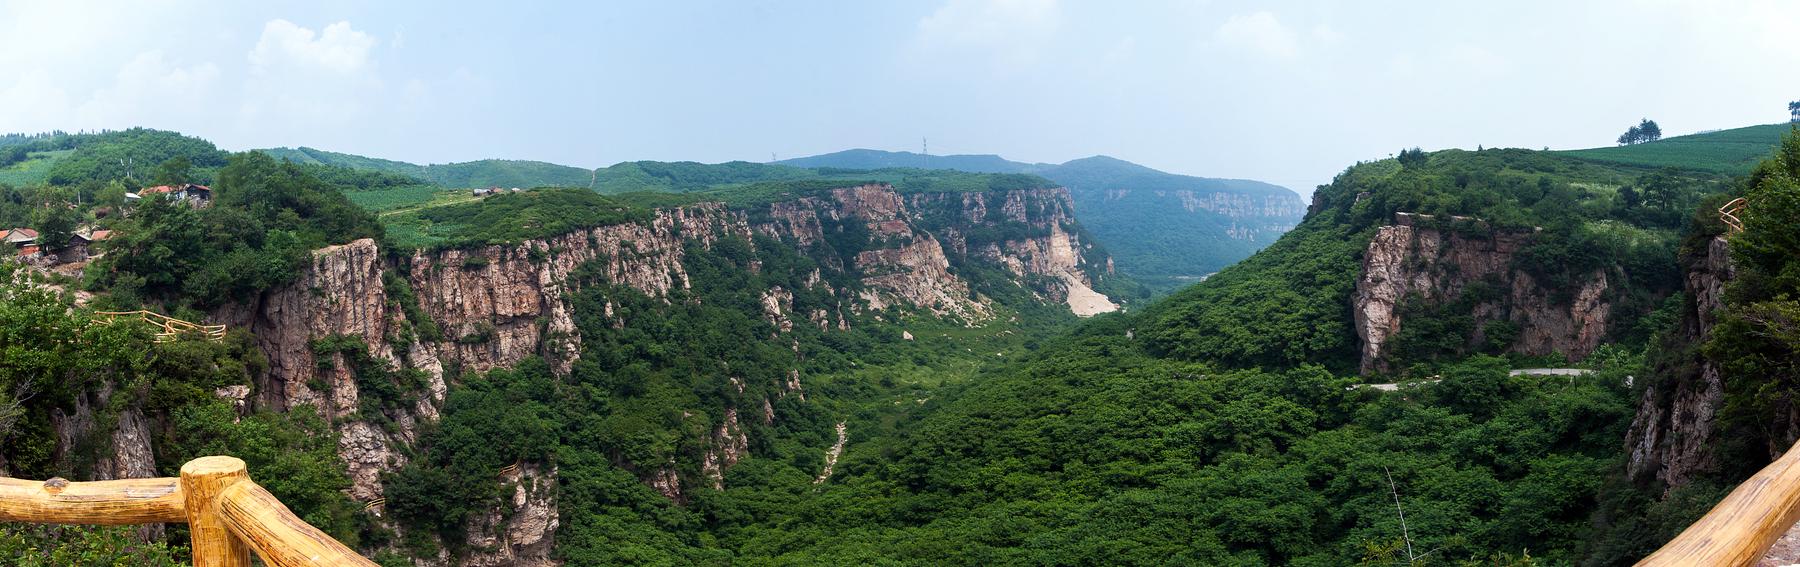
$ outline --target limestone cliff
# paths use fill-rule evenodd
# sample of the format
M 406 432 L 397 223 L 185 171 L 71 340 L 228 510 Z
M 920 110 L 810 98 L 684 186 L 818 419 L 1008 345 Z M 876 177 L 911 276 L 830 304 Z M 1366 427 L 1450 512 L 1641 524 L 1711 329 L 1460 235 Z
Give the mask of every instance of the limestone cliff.
M 1530 273 L 1515 266 L 1514 257 L 1535 236 L 1533 231 L 1490 229 L 1481 220 L 1465 218 L 1434 219 L 1427 216 L 1397 212 L 1395 225 L 1379 227 L 1366 249 L 1352 305 L 1355 324 L 1361 347 L 1361 370 L 1366 373 L 1390 370 L 1390 342 L 1402 330 L 1408 298 L 1415 298 L 1423 305 L 1439 306 L 1457 300 L 1477 285 L 1484 288 L 1484 295 L 1472 301 L 1473 334 L 1470 343 L 1482 343 L 1488 322 L 1502 321 L 1514 324 L 1518 333 L 1505 350 L 1530 355 L 1560 354 L 1571 360 L 1583 358 L 1599 345 L 1606 332 L 1612 315 L 1608 274 L 1604 269 L 1585 275 L 1571 295 L 1540 285 Z M 1554 299 L 1567 295 L 1567 302 Z
M 1680 326 L 1663 347 L 1680 352 L 1674 361 L 1653 369 L 1661 378 L 1645 387 L 1625 442 L 1628 477 L 1638 481 L 1658 480 L 1671 490 L 1684 485 L 1698 473 L 1713 468 L 1711 447 L 1714 443 L 1714 417 L 1723 402 L 1723 383 L 1718 367 L 1695 352 L 1697 345 L 1706 339 L 1717 319 L 1715 314 L 1725 307 L 1723 293 L 1734 272 L 1726 239 L 1717 237 L 1709 241 L 1704 251 L 1683 259 L 1685 271 L 1684 289 L 1686 298 Z
M 691 246 L 709 247 L 726 238 L 793 247 L 819 264 L 802 287 L 834 298 L 835 306 L 795 313 L 794 289 L 760 289 L 761 313 L 779 335 L 803 320 L 822 329 L 848 329 L 849 318 L 859 313 L 878 315 L 891 308 L 916 310 L 973 324 L 991 317 L 993 305 L 962 272 L 972 262 L 999 266 L 1014 279 L 1005 285 L 1023 288 L 1045 301 L 1066 302 L 1080 315 L 1117 308 L 1091 287 L 1110 274 L 1110 260 L 1084 239 L 1065 190 L 1047 189 L 981 193 L 901 193 L 886 185 L 865 184 L 744 209 L 710 203 L 658 210 L 646 220 L 605 226 L 515 244 L 393 253 L 366 239 L 318 250 L 297 281 L 212 313 L 212 320 L 252 331 L 269 364 L 249 392 L 246 409 L 286 410 L 301 405 L 316 406 L 339 434 L 339 453 L 349 468 L 354 500 L 375 503 L 383 497 L 381 475 L 405 465 L 422 423 L 433 421 L 459 376 L 510 366 L 532 356 L 542 357 L 555 372 L 566 373 L 580 357 L 581 337 L 568 296 L 575 272 L 667 302 L 691 286 L 685 262 Z M 439 560 L 476 565 L 546 565 L 556 525 L 555 469 L 524 462 L 498 481 L 513 486 L 511 512 L 479 515 L 467 525 L 466 556 Z M 620 463 L 678 502 L 693 486 L 723 487 L 724 471 L 748 455 L 747 421 L 770 425 L 775 417 L 769 398 L 741 400 L 760 420 L 741 420 L 738 407 L 726 407 L 721 415 L 693 416 L 712 425 L 690 463 Z M 357 382 L 385 375 L 369 365 L 422 377 L 408 402 L 368 416 Z M 774 393 L 806 399 L 802 375 L 792 370 Z M 319 348 L 322 343 L 357 340 L 367 353 Z M 681 470 L 699 470 L 701 478 L 682 478 Z

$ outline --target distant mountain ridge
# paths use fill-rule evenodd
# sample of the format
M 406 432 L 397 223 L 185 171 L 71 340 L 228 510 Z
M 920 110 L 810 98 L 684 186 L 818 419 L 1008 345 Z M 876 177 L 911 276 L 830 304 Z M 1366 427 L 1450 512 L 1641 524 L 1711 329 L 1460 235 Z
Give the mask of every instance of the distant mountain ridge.
M 314 163 L 406 175 L 449 188 L 563 186 L 588 188 L 602 193 L 653 192 L 686 193 L 725 185 L 853 176 L 856 171 L 954 170 L 976 173 L 1039 175 L 1071 190 L 1078 221 L 1112 252 L 1119 269 L 1159 292 L 1186 285 L 1241 260 L 1272 242 L 1299 222 L 1307 208 L 1297 193 L 1285 187 L 1249 180 L 1207 178 L 1173 174 L 1107 156 L 1096 156 L 1055 164 L 1016 162 L 992 154 L 932 156 L 915 153 L 857 149 L 767 163 L 737 161 L 718 164 L 643 161 L 623 162 L 596 171 L 536 161 L 487 160 L 437 165 L 421 165 L 302 147 L 265 149 L 260 151 L 299 163 Z
M 1015 162 L 990 154 L 930 156 L 909 152 L 856 149 L 775 162 L 784 165 L 815 168 L 870 169 L 888 167 L 925 167 L 983 173 L 1027 173 L 1043 176 L 1071 190 L 1076 206 L 1076 217 L 1112 251 L 1120 269 L 1154 288 L 1167 290 L 1184 285 L 1241 260 L 1277 239 L 1301 220 L 1306 208 L 1299 195 L 1286 187 L 1252 180 L 1220 179 L 1173 174 L 1107 156 L 1096 156 L 1055 164 Z
M 562 186 L 567 187 L 590 187 L 594 180 L 594 171 L 580 168 L 538 161 L 490 159 L 456 163 L 423 165 L 335 152 L 306 147 L 292 148 L 280 147 L 259 150 L 274 157 L 300 163 L 314 163 L 408 175 L 439 185 L 456 188 L 502 186 L 509 187 Z
M 828 167 L 851 169 L 876 169 L 902 167 L 929 169 L 953 169 L 975 173 L 1035 173 L 1042 169 L 1056 167 L 1052 164 L 1014 162 L 992 154 L 947 155 L 943 156 L 927 155 L 910 152 L 896 152 L 867 149 L 851 149 L 825 154 L 777 161 L 778 164 L 809 168 Z

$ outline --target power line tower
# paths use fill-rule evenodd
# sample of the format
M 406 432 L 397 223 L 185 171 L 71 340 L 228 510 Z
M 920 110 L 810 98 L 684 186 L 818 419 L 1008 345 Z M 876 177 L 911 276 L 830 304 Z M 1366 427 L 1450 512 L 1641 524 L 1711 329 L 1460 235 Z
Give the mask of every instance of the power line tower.
M 929 169 L 929 158 L 930 156 L 928 148 L 928 138 L 922 138 L 922 149 L 921 153 L 922 157 L 923 165 L 922 169 Z

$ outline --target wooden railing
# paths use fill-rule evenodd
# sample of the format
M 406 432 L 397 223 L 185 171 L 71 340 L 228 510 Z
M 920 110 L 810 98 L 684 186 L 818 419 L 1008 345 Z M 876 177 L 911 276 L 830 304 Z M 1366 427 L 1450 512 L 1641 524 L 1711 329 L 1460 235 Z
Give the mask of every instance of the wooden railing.
M 252 550 L 269 566 L 376 566 L 326 534 L 304 522 L 265 489 L 249 479 L 244 461 L 233 457 L 211 456 L 190 461 L 181 468 L 180 477 L 86 482 L 71 482 L 58 478 L 40 482 L 0 477 L 0 521 L 43 523 L 119 525 L 154 523 L 189 523 L 194 567 L 248 567 Z
M 166 342 L 176 340 L 182 333 L 197 333 L 212 341 L 222 341 L 226 333 L 226 325 L 207 325 L 195 323 L 144 310 L 121 312 L 103 311 L 95 312 L 96 318 L 110 323 L 121 317 L 139 319 L 159 328 L 156 338 L 156 342 Z
M 1747 207 L 1747 201 L 1741 197 L 1733 200 L 1720 207 L 1718 211 L 1721 221 L 1729 227 L 1731 233 L 1742 232 L 1744 229 L 1740 215 L 1744 212 Z
M 1653 567 L 1701 565 L 1712 566 L 1750 566 L 1762 559 L 1770 547 L 1800 519 L 1800 442 L 1779 458 L 1743 482 L 1705 515 L 1660 549 L 1638 563 L 1639 567 Z

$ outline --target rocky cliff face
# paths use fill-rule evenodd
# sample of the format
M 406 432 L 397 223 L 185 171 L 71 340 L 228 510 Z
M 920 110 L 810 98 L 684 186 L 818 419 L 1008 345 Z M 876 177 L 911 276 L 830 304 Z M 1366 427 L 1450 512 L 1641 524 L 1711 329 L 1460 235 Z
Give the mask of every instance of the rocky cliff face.
M 1733 275 L 1727 240 L 1719 236 L 1709 242 L 1705 252 L 1684 259 L 1686 303 L 1679 332 L 1669 339 L 1675 345 L 1664 345 L 1690 350 L 1675 364 L 1655 369 L 1658 374 L 1668 374 L 1670 378 L 1650 384 L 1644 391 L 1626 439 L 1628 477 L 1640 481 L 1655 480 L 1663 482 L 1671 490 L 1687 484 L 1697 473 L 1713 468 L 1710 448 L 1714 442 L 1714 417 L 1724 398 L 1722 379 L 1718 367 L 1691 350 L 1707 337 L 1716 321 L 1716 313 L 1724 308 L 1723 291 Z
M 1612 309 L 1607 272 L 1599 270 L 1583 278 L 1571 301 L 1560 303 L 1551 300 L 1559 295 L 1539 284 L 1529 273 L 1513 268 L 1513 257 L 1532 239 L 1534 232 L 1490 230 L 1477 219 L 1439 219 L 1398 212 L 1395 225 L 1380 227 L 1366 249 L 1353 303 L 1353 314 L 1361 348 L 1361 368 L 1364 373 L 1389 370 L 1390 340 L 1399 333 L 1404 323 L 1403 304 L 1414 295 L 1425 305 L 1440 305 L 1457 300 L 1475 284 L 1497 287 L 1496 293 L 1477 302 L 1472 309 L 1475 334 L 1471 342 L 1480 343 L 1487 322 L 1506 321 L 1516 324 L 1519 336 L 1509 344 L 1508 351 L 1532 355 L 1562 354 L 1572 361 L 1584 357 L 1595 349 L 1605 335 Z M 1445 222 L 1465 224 L 1466 231 L 1430 227 Z
M 1271 242 L 1293 227 L 1308 211 L 1307 204 L 1292 194 L 1270 194 L 1262 195 L 1220 191 L 1170 190 L 1140 190 L 1125 188 L 1115 188 L 1104 191 L 1103 202 L 1117 202 L 1154 196 L 1158 202 L 1165 202 L 1188 213 L 1213 213 L 1233 220 L 1226 234 L 1230 239 L 1248 241 Z
M 1069 302 L 1079 314 L 1116 308 L 1090 285 L 1110 273 L 1110 260 L 1082 240 L 1065 190 L 900 195 L 890 186 L 869 184 L 745 210 L 707 204 L 658 211 L 648 221 L 600 227 L 512 245 L 416 252 L 401 258 L 365 240 L 315 251 L 310 267 L 292 284 L 263 292 L 255 301 L 218 310 L 212 320 L 252 331 L 270 366 L 254 385 L 246 405 L 280 411 L 302 405 L 316 406 L 339 434 L 339 453 L 350 468 L 352 498 L 367 503 L 382 498 L 381 474 L 404 465 L 421 423 L 436 420 L 448 389 L 460 375 L 511 366 L 530 356 L 541 356 L 556 372 L 567 372 L 580 355 L 581 339 L 566 292 L 578 267 L 603 280 L 667 301 L 673 291 L 690 288 L 684 261 L 689 245 L 709 247 L 721 239 L 769 236 L 806 253 L 836 278 L 814 272 L 806 286 L 838 298 L 837 309 L 795 314 L 792 290 L 762 290 L 762 311 L 780 334 L 801 320 L 825 329 L 848 329 L 846 315 L 902 307 L 974 324 L 991 316 L 992 307 L 955 268 L 959 262 L 988 262 L 1004 267 L 1020 285 L 1048 301 Z M 555 511 L 556 471 L 528 463 L 498 481 L 513 486 L 512 513 L 480 515 L 468 524 L 467 557 L 439 559 L 473 565 L 547 565 L 558 520 Z M 682 479 L 677 463 L 633 464 L 648 484 L 681 501 L 683 485 L 722 487 L 725 470 L 749 454 L 749 443 L 737 408 L 726 408 L 697 458 L 703 479 Z M 358 356 L 314 350 L 322 340 L 360 340 L 373 364 L 419 372 L 425 379 L 404 408 L 386 408 L 382 426 L 359 413 Z M 412 316 L 428 318 L 443 334 L 433 340 L 413 331 L 427 322 L 408 320 L 408 295 L 417 302 Z M 796 370 L 776 391 L 804 399 L 803 379 Z M 761 399 L 761 408 L 746 408 L 766 425 L 775 419 L 770 400 Z M 837 250 L 847 235 L 865 235 L 852 250 Z

